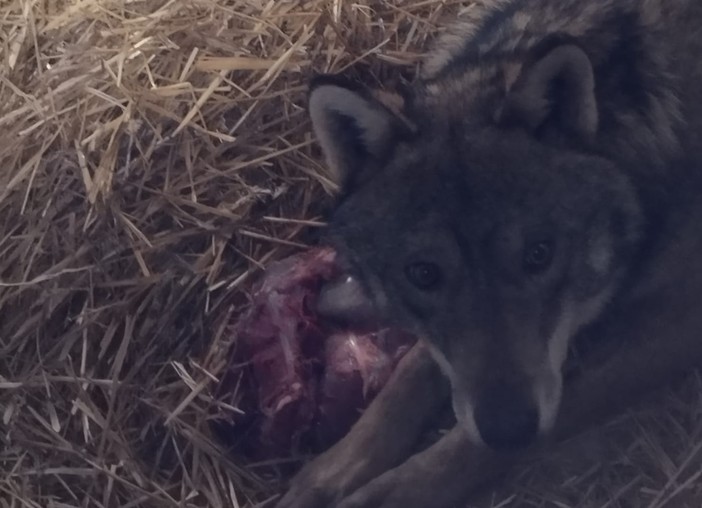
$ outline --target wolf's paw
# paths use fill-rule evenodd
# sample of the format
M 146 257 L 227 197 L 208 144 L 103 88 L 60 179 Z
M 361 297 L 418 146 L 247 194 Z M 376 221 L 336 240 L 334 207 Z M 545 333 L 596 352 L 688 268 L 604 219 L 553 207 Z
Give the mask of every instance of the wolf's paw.
M 455 506 L 465 500 L 469 493 L 497 471 L 501 462 L 498 457 L 485 447 L 477 447 L 473 445 L 461 427 L 455 427 L 437 442 L 428 448 L 352 491 L 337 504 L 329 505 L 337 508 L 446 508 Z
M 274 508 L 331 508 L 337 506 L 340 500 L 367 481 L 373 474 L 368 463 L 353 454 L 346 453 L 342 450 L 333 450 L 337 453 L 327 453 L 319 457 L 304 467 L 292 481 L 290 487 L 281 499 Z
M 340 503 L 332 505 L 336 508 L 426 508 L 435 505 L 426 503 L 426 489 L 431 490 L 431 486 L 426 484 L 426 480 L 422 478 L 411 477 L 404 475 L 400 468 L 389 471 L 358 489 Z

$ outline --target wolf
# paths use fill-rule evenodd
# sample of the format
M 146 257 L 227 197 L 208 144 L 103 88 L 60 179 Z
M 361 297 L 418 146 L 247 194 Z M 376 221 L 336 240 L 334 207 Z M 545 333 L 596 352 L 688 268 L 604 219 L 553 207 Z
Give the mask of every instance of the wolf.
M 408 508 L 453 506 L 488 477 L 544 445 L 563 438 L 633 402 L 639 395 L 699 365 L 702 360 L 702 252 L 701 93 L 702 3 L 689 0 L 498 0 L 479 2 L 440 37 L 423 62 L 420 78 L 405 96 L 401 112 L 377 99 L 372 92 L 332 74 L 313 79 L 308 98 L 312 126 L 340 192 L 324 238 L 339 251 L 357 287 L 389 325 L 403 327 L 422 338 L 387 386 L 344 439 L 300 471 L 278 508 Z M 456 426 L 429 448 L 412 455 L 421 430 L 448 400 L 455 416 Z M 329 291 L 322 303 L 328 315 L 348 313 L 342 291 Z M 575 344 L 587 344 L 575 370 L 564 367 Z

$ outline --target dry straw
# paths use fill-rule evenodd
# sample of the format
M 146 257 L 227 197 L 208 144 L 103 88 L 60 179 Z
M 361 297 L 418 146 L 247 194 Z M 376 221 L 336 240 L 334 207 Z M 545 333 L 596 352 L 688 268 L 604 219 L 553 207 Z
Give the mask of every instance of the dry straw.
M 304 108 L 305 81 L 313 71 L 346 71 L 374 86 L 414 75 L 418 53 L 436 32 L 438 21 L 470 8 L 471 2 L 427 0 L 349 2 L 321 0 L 1 0 L 0 15 L 0 507 L 239 507 L 263 501 L 278 489 L 278 479 L 260 466 L 226 454 L 210 432 L 207 421 L 217 403 L 210 397 L 232 339 L 223 333 L 223 318 L 241 311 L 250 281 L 267 261 L 284 255 L 311 239 L 335 186 L 326 177 L 311 135 Z M 632 444 L 652 455 L 648 474 L 633 466 L 604 480 L 600 470 L 574 480 L 538 480 L 540 467 L 505 495 L 537 507 L 573 493 L 592 492 L 592 504 L 618 493 L 658 505 L 689 491 L 690 465 L 683 458 L 696 455 L 698 434 L 671 418 L 677 431 L 673 455 L 662 463 L 659 456 L 671 452 L 654 439 L 643 440 L 655 431 L 638 432 Z M 577 506 L 570 500 L 547 506 Z M 221 405 L 221 414 L 238 410 Z

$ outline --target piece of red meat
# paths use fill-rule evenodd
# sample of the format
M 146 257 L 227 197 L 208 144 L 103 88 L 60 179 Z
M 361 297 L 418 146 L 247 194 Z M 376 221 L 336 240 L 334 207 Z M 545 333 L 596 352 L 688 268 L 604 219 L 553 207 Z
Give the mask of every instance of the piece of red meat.
M 249 378 L 243 385 L 256 392 L 247 396 L 255 398 L 255 417 L 234 422 L 231 432 L 238 432 L 249 437 L 246 448 L 258 458 L 291 455 L 301 445 L 318 452 L 343 436 L 367 405 L 387 381 L 395 366 L 414 341 L 414 337 L 398 330 L 363 330 L 352 325 L 341 326 L 320 317 L 316 311 L 319 293 L 324 285 L 343 276 L 334 251 L 326 247 L 313 248 L 270 265 L 253 293 L 249 310 L 231 327 L 237 338 L 239 360 L 243 359 L 248 367 L 240 374 Z
M 351 330 L 339 331 L 327 338 L 325 349 L 325 369 L 322 381 L 318 406 L 316 437 L 319 448 L 326 448 L 343 437 L 360 415 L 360 410 L 366 407 L 386 383 L 398 362 L 414 341 L 413 337 L 398 330 L 385 328 L 376 332 L 366 333 L 358 333 Z

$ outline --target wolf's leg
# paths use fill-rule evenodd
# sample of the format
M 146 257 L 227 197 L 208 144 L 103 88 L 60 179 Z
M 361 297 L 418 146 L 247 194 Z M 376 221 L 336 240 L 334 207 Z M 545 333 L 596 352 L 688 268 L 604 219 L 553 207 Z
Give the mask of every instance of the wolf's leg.
M 502 470 L 506 462 L 499 460 L 498 456 L 485 447 L 472 444 L 461 427 L 456 426 L 433 446 L 414 456 L 396 468 L 388 471 L 364 486 L 335 506 L 339 508 L 444 508 L 452 507 L 462 500 L 470 490 Z
M 693 269 L 699 263 L 691 263 L 693 267 L 684 280 L 671 273 L 673 283 L 653 297 L 641 299 L 592 332 L 597 334 L 604 345 L 602 350 L 583 359 L 581 374 L 566 385 L 559 419 L 549 441 L 556 441 L 571 437 L 602 417 L 621 411 L 650 389 L 655 388 L 702 364 L 702 308 L 702 271 Z M 474 490 L 529 454 L 541 452 L 546 443 L 520 454 L 498 455 L 485 448 L 470 444 L 461 429 L 454 429 L 435 445 L 362 487 L 342 502 L 338 508 L 444 508 L 456 505 Z
M 389 382 L 346 436 L 338 443 L 307 465 L 293 480 L 291 487 L 278 504 L 276 508 L 326 508 L 335 505 L 341 498 L 387 470 L 403 462 L 410 454 L 428 420 L 438 412 L 448 399 L 448 385 L 423 345 L 418 344 L 403 358 Z

